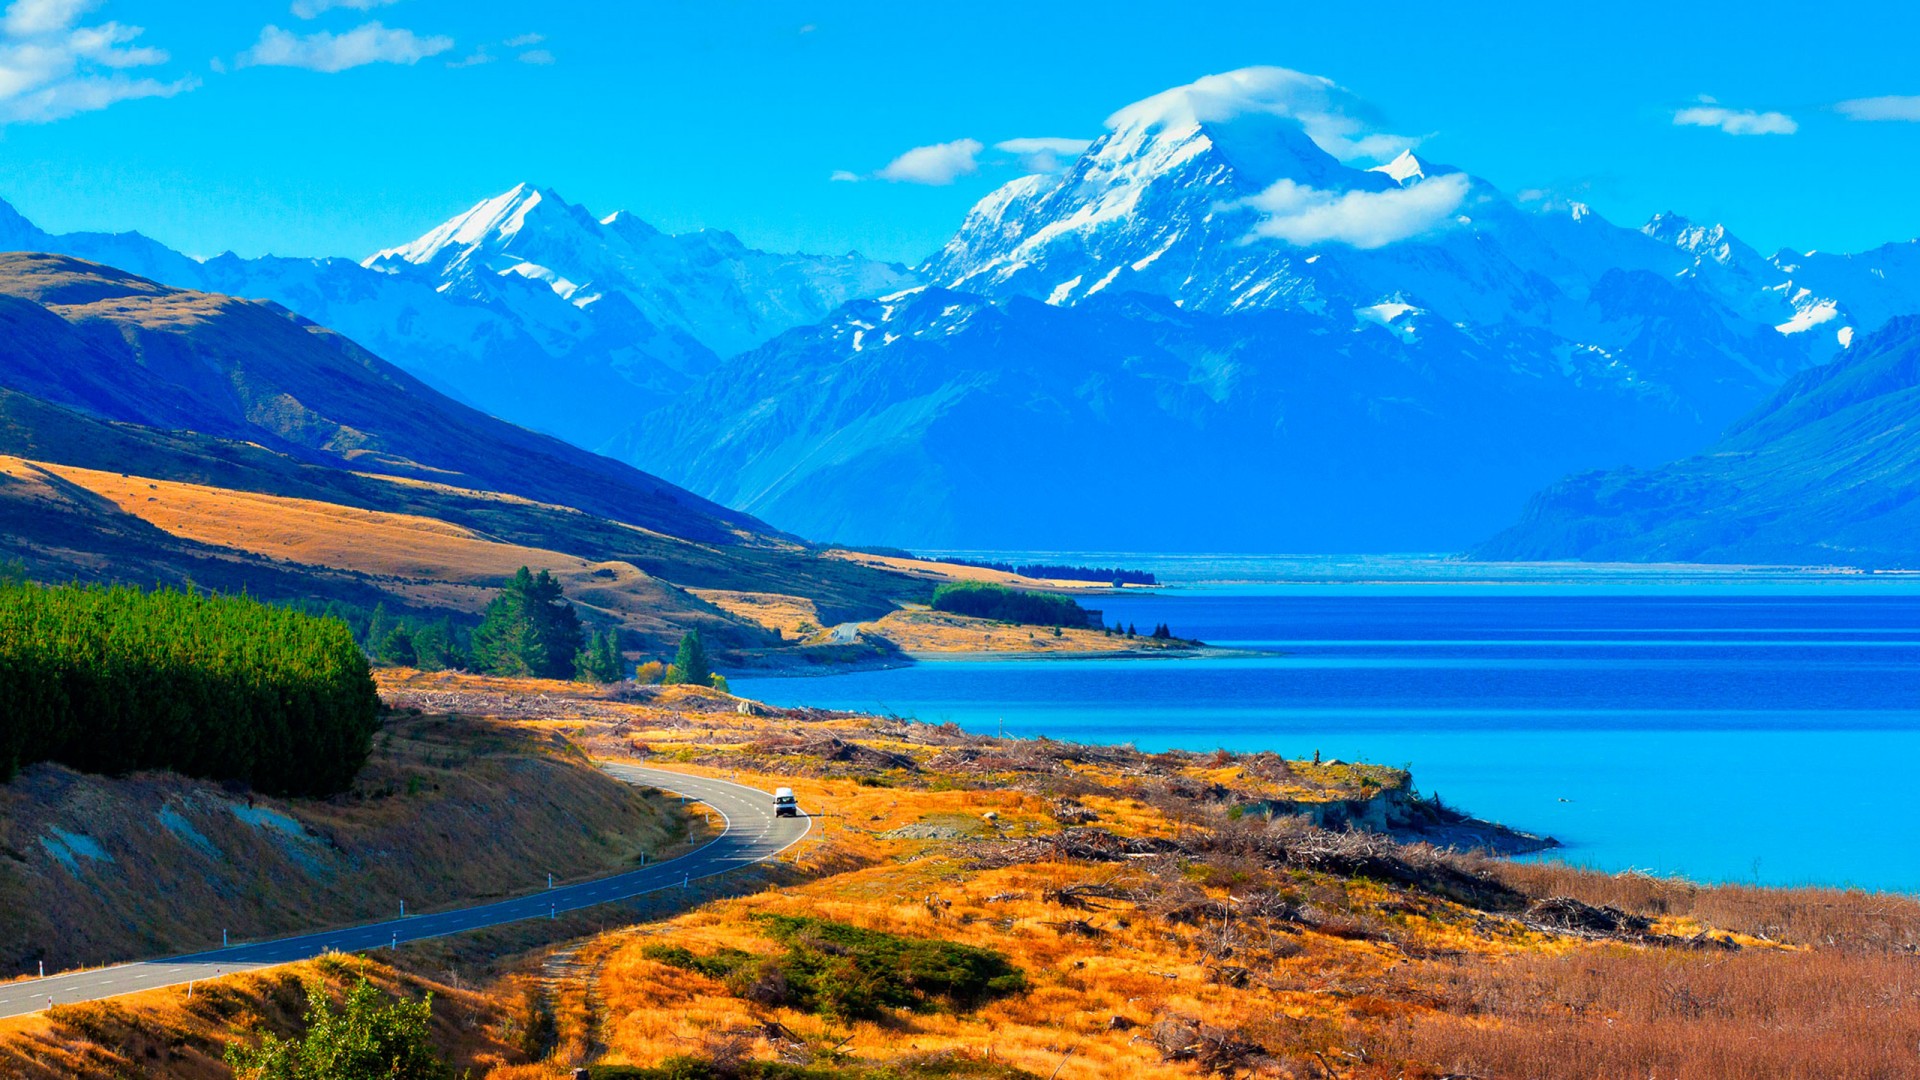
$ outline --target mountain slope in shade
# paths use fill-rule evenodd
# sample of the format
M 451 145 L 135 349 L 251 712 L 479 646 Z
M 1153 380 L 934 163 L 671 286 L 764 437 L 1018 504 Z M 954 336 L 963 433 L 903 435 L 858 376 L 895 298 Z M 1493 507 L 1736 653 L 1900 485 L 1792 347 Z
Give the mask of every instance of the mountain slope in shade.
M 1411 550 L 1464 545 L 1519 504 L 1527 491 L 1581 460 L 1625 460 L 1658 444 L 1684 451 L 1671 394 L 1609 380 L 1602 362 L 1586 382 L 1515 368 L 1509 356 L 1480 347 L 1446 323 L 1407 309 L 1331 331 L 1316 317 L 1286 310 L 1210 315 L 1139 294 L 1102 296 L 1070 308 L 926 288 L 849 305 L 824 325 L 791 332 L 729 362 L 684 404 L 635 427 L 627 457 L 678 462 L 676 477 L 720 500 L 820 537 L 935 547 L 1109 549 L 1122 543 L 1163 550 Z
M 100 418 L 248 440 L 308 461 L 503 492 L 573 507 L 679 537 L 722 543 L 771 532 L 749 517 L 694 496 L 648 474 L 485 415 L 445 397 L 338 334 L 273 305 L 162 286 L 119 270 L 55 254 L 0 254 L 0 385 Z
M 1920 318 L 1902 317 L 1857 340 L 1841 360 L 1798 376 L 1703 454 L 1653 469 L 1590 473 L 1570 478 L 1536 495 L 1519 523 L 1481 546 L 1474 554 L 1484 558 L 1719 562 L 1920 567 Z

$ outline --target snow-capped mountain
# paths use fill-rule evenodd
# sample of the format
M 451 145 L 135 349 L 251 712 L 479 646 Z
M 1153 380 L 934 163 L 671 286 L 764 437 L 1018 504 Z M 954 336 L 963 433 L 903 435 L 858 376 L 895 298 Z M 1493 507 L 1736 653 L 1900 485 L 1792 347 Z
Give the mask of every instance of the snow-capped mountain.
M 272 300 L 349 337 L 437 388 L 499 417 L 595 448 L 650 410 L 672 401 L 724 354 L 820 317 L 848 299 L 885 292 L 911 280 L 904 269 L 851 254 L 838 257 L 773 254 L 750 249 L 723 231 L 667 235 L 622 212 L 600 220 L 549 191 L 522 184 L 469 210 L 411 243 L 364 260 L 219 257 L 198 262 L 137 233 L 49 235 L 0 202 L 0 249 L 56 251 L 112 265 L 169 285 Z
M 537 282 L 566 306 L 585 312 L 618 298 L 667 335 L 682 335 L 716 355 L 732 355 L 793 327 L 816 322 L 849 299 L 876 295 L 915 283 L 907 270 L 850 253 L 838 258 L 768 253 L 748 248 L 729 232 L 709 230 L 670 236 L 623 211 L 598 219 L 549 190 L 521 184 L 468 210 L 408 244 L 382 251 L 365 260 L 363 266 L 388 274 L 432 280 L 438 289 L 484 302 L 526 306 L 509 285 L 517 279 Z M 563 327 L 566 318 L 527 309 L 527 319 L 553 318 Z
M 819 538 L 945 547 L 1238 547 L 1252 551 L 1465 547 L 1509 521 L 1529 492 L 1587 463 L 1652 464 L 1696 449 L 1796 373 L 1845 349 L 1855 329 L 1920 306 L 1920 264 L 1906 244 L 1850 259 L 1760 255 L 1723 229 L 1661 214 L 1641 229 L 1619 228 L 1578 202 L 1513 198 L 1473 175 L 1405 151 L 1373 165 L 1355 151 L 1365 138 L 1329 115 L 1296 73 L 1252 68 L 1182 86 L 1114 112 L 1105 134 L 1060 173 L 1015 179 L 979 201 L 950 241 L 918 271 L 933 287 L 850 304 L 819 325 L 790 332 L 722 364 L 671 411 L 651 418 L 614 446 L 698 491 Z

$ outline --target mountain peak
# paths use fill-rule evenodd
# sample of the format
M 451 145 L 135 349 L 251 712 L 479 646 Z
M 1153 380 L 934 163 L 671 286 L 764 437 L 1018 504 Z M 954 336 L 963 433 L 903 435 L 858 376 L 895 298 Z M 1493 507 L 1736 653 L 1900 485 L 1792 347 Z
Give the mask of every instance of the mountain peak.
M 1389 163 L 1374 167 L 1368 171 L 1385 174 L 1404 187 L 1410 182 L 1425 179 L 1429 174 L 1426 164 L 1409 149 L 1403 151 Z
M 490 240 L 498 242 L 511 239 L 525 226 L 528 216 L 544 204 L 572 215 L 584 213 L 569 204 L 551 189 L 522 182 L 503 193 L 480 201 L 464 212 L 448 220 L 410 243 L 378 252 L 363 261 L 361 265 L 376 269 L 397 261 L 415 265 L 424 265 L 438 260 L 444 252 L 454 248 L 464 252 Z

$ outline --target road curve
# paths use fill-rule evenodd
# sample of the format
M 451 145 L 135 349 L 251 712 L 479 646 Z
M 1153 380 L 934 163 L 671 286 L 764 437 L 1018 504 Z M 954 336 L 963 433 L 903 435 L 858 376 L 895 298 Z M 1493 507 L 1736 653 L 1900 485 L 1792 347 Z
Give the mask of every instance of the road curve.
M 811 830 L 811 817 L 776 818 L 770 794 L 723 780 L 634 766 L 603 763 L 603 770 L 624 782 L 659 788 L 709 806 L 721 814 L 726 826 L 718 837 L 687 855 L 641 869 L 496 902 L 185 955 L 0 984 L 0 1018 L 39 1012 L 51 1005 L 102 999 L 307 959 L 332 951 L 362 951 L 577 910 L 685 885 L 771 859 L 802 839 Z

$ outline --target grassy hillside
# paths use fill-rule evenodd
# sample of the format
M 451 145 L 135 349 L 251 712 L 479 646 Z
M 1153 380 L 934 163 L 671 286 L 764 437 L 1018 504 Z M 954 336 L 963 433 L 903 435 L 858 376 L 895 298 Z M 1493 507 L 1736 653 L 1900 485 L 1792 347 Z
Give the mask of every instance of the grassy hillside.
M 403 899 L 411 912 L 543 887 L 548 871 L 561 880 L 629 868 L 643 850 L 658 856 L 681 840 L 684 819 L 596 770 L 573 745 L 554 735 L 457 717 L 400 715 L 375 738 L 373 756 L 345 794 L 329 799 L 274 799 L 159 772 L 114 779 L 81 774 L 57 765 L 33 765 L 0 792 L 0 977 L 28 974 L 44 959 L 50 970 L 217 946 L 224 928 L 240 941 L 393 915 Z

